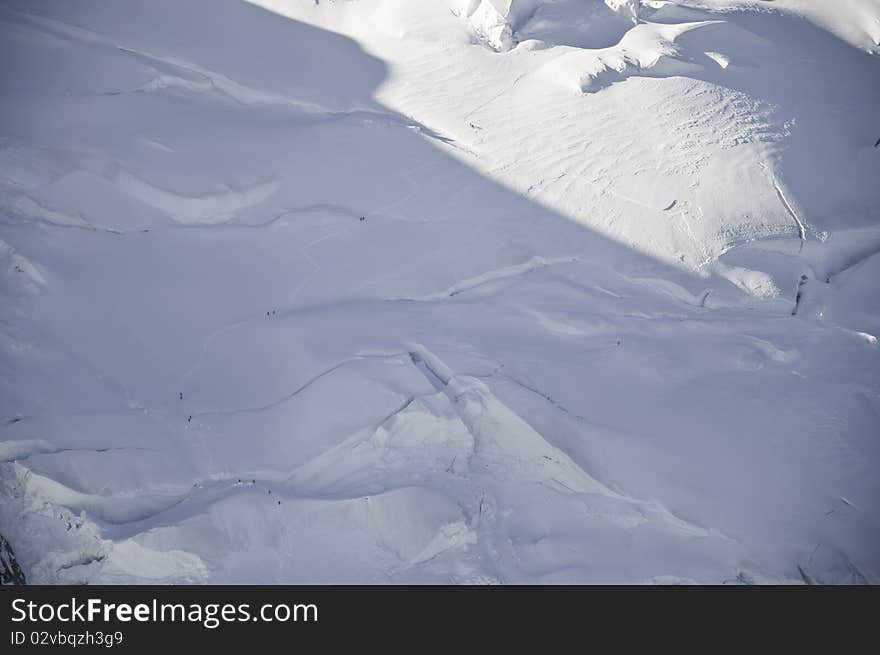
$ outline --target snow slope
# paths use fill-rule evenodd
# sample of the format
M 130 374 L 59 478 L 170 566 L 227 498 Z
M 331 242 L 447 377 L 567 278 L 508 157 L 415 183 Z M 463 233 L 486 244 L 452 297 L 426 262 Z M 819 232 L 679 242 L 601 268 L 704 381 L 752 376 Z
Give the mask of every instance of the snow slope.
M 721 583 L 880 582 L 880 295 L 880 239 L 879 6 L 872 0 L 777 0 L 620 1 L 616 0 L 162 0 L 9 0 L 0 7 L 0 527 L 29 582 Z

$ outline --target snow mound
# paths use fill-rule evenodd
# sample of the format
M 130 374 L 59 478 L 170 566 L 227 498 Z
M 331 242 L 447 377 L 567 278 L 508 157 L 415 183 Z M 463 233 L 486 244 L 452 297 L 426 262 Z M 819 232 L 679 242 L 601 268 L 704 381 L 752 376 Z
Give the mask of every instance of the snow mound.
M 762 12 L 779 12 L 804 18 L 830 31 L 853 46 L 873 54 L 880 54 L 880 4 L 872 0 L 836 0 L 832 3 L 825 0 L 698 0 L 686 3 L 690 6 L 727 11 L 744 9 Z M 644 0 L 644 4 L 676 8 L 676 3 L 663 0 Z
M 566 40 L 607 38 L 608 29 L 637 23 L 640 9 L 639 0 L 448 0 L 453 14 L 464 20 L 476 39 L 498 52 L 509 51 L 522 41 L 539 40 L 552 45 Z
M 675 42 L 678 37 L 690 31 L 716 24 L 721 21 L 700 21 L 702 22 L 672 24 L 639 24 L 630 29 L 616 46 L 597 50 L 571 49 L 540 69 L 541 74 L 565 87 L 588 93 L 595 92 L 612 83 L 633 75 L 660 76 L 682 75 L 702 70 Z
M 505 51 L 511 49 L 516 43 L 514 33 L 517 27 L 541 5 L 540 0 L 450 0 L 452 13 L 465 20 L 477 39 L 497 51 Z

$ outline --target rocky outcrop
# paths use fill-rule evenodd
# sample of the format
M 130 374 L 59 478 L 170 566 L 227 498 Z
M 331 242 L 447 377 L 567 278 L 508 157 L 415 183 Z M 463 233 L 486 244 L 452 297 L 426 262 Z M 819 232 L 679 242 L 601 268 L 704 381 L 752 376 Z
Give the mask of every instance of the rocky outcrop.
M 26 585 L 26 580 L 25 575 L 18 563 L 14 552 L 8 541 L 0 534 L 0 584 L 5 585 Z

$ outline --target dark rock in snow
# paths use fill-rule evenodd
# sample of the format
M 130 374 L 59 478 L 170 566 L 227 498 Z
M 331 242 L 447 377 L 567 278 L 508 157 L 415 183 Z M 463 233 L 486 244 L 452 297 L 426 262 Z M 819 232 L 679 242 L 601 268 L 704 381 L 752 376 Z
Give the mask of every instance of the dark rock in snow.
M 0 585 L 26 585 L 26 580 L 25 575 L 18 563 L 12 547 L 4 537 L 0 534 Z

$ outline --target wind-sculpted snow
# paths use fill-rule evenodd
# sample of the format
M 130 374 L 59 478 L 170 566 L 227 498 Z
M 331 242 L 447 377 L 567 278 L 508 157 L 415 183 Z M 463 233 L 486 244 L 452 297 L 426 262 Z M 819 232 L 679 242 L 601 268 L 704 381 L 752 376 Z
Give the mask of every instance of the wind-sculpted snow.
M 537 3 L 537 8 L 520 13 L 502 3 L 466 3 L 457 8 L 460 31 L 472 30 L 461 17 L 482 4 L 515 17 L 511 29 L 515 46 L 496 54 L 459 45 L 452 22 L 443 22 L 427 9 L 434 3 L 370 2 L 325 4 L 308 11 L 291 2 L 262 2 L 280 12 L 344 30 L 396 62 L 398 74 L 380 89 L 382 100 L 453 138 L 478 169 L 603 234 L 663 259 L 698 270 L 741 242 L 798 232 L 817 235 L 838 225 L 836 215 L 869 216 L 873 205 L 871 174 L 876 171 L 875 120 L 863 95 L 875 93 L 876 66 L 871 55 L 820 29 L 834 23 L 871 30 L 880 18 L 869 3 L 853 1 L 831 11 L 813 2 L 641 2 L 634 18 L 631 3 L 565 0 Z M 437 29 L 435 41 L 427 41 L 421 24 L 411 43 L 389 42 L 383 30 L 371 31 L 369 21 L 397 11 L 406 16 L 419 16 L 418 7 Z M 748 199 L 728 191 L 736 188 L 750 188 Z M 645 221 L 644 208 L 657 209 L 657 218 Z M 797 16 L 800 11 L 820 28 Z
M 268 198 L 277 190 L 278 184 L 270 181 L 248 189 L 227 191 L 195 197 L 185 197 L 156 187 L 128 173 L 120 172 L 115 182 L 124 190 L 139 200 L 164 212 L 176 221 L 184 223 L 211 223 L 224 222 L 232 219 L 237 211 L 257 204 Z
M 620 81 L 631 75 L 653 75 L 668 76 L 701 71 L 700 67 L 690 62 L 675 44 L 677 37 L 690 31 L 719 23 L 721 21 L 703 21 L 671 25 L 661 24 L 640 24 L 628 31 L 616 46 L 600 50 L 588 50 L 576 49 L 555 59 L 541 73 L 563 84 L 567 84 L 582 92 L 594 92 L 616 81 Z
M 828 583 L 880 581 L 880 385 L 878 126 L 877 10 L 866 1 L 752 0 L 382 0 L 8 1 L 0 12 L 0 533 L 28 583 Z

